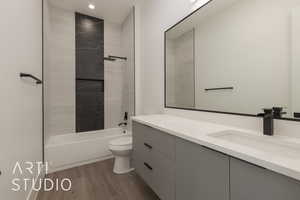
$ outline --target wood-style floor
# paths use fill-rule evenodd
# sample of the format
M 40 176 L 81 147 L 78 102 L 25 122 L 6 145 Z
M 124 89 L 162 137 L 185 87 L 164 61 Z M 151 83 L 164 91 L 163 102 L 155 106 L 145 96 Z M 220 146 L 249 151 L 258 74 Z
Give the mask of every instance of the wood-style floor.
M 40 191 L 37 200 L 159 200 L 158 198 L 151 190 L 134 172 L 128 174 L 122 175 L 117 175 L 113 174 L 112 170 L 113 166 L 113 160 L 104 161 L 67 170 L 51 174 L 46 177 L 54 180 L 59 179 L 68 178 L 72 180 L 72 187 L 71 191 L 65 192 L 60 189 L 59 191 Z

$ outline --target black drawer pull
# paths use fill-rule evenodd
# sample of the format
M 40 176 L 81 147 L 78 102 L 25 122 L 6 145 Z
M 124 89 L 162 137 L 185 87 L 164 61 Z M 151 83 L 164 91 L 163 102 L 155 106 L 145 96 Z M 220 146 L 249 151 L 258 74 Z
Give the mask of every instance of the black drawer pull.
M 149 170 L 153 170 L 153 169 L 149 164 L 144 162 L 144 164 Z
M 145 146 L 150 149 L 154 148 L 150 145 L 146 143 L 144 143 L 144 147 Z

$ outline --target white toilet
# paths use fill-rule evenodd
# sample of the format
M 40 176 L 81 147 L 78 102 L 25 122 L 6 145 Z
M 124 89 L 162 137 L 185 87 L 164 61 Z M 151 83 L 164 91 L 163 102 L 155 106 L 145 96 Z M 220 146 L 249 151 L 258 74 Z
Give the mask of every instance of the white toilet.
M 113 172 L 117 174 L 122 174 L 127 173 L 133 170 L 131 167 L 130 163 L 130 159 L 132 151 L 132 137 L 130 136 L 124 136 L 117 139 L 110 141 L 109 146 L 110 151 L 111 151 L 115 158 Z

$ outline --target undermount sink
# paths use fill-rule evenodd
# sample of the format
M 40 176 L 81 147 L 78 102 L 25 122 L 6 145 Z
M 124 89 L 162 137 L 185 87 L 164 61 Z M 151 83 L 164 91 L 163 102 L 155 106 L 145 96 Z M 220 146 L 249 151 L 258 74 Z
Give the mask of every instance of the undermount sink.
M 211 134 L 208 135 L 211 137 L 242 146 L 248 148 L 264 153 L 272 153 L 272 155 L 276 156 L 283 156 L 292 158 L 296 159 L 300 159 L 300 144 L 298 143 L 294 143 L 286 141 L 277 137 L 268 136 L 264 136 L 254 135 L 246 133 L 233 130 L 229 130 L 225 131 Z

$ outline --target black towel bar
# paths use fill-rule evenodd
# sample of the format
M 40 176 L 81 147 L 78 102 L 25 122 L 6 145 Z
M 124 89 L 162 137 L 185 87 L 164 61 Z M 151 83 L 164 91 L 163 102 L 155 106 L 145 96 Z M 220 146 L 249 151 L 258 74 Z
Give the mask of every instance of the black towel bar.
M 206 88 L 205 91 L 209 91 L 222 90 L 232 90 L 235 88 L 233 87 L 223 87 L 219 88 Z

